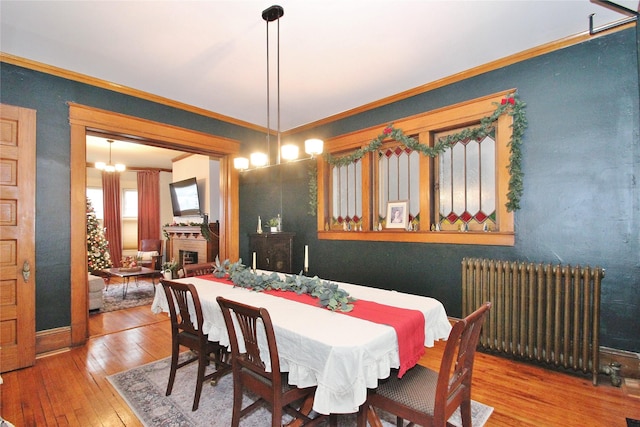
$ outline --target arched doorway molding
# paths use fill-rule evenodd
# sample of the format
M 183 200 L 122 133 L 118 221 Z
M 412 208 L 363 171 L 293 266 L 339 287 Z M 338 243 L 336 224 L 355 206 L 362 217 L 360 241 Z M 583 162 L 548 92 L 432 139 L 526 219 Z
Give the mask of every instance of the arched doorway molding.
M 71 266 L 71 345 L 82 345 L 88 339 L 88 303 L 86 245 L 86 132 L 103 132 L 143 141 L 147 144 L 211 156 L 220 159 L 220 259 L 238 260 L 239 254 L 239 215 L 238 174 L 233 167 L 233 158 L 239 151 L 240 143 L 234 140 L 174 126 L 72 103 L 69 103 L 69 118 L 71 127 L 70 146 L 70 190 L 71 200 L 70 225 L 71 239 L 70 244 Z

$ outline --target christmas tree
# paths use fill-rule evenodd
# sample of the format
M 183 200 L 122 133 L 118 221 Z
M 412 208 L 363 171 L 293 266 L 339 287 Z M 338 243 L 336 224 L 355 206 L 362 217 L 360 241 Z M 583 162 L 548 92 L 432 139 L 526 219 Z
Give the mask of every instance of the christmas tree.
M 102 269 L 111 267 L 110 255 L 108 249 L 108 242 L 105 238 L 104 233 L 104 229 L 101 228 L 94 209 L 89 198 L 87 198 L 87 206 L 86 210 L 87 220 L 87 250 L 88 270 L 90 273 Z

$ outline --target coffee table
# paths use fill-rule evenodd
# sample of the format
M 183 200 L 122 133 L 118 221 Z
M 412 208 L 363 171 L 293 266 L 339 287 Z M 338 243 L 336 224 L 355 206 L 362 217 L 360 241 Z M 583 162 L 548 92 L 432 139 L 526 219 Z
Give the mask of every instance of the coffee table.
M 113 267 L 101 270 L 105 273 L 110 277 L 113 276 L 119 277 L 124 279 L 123 288 L 123 299 L 126 298 L 130 278 L 134 278 L 136 285 L 138 284 L 138 278 L 144 276 L 151 276 L 153 284 L 155 285 L 155 277 L 160 275 L 162 271 L 148 268 L 141 266 L 139 270 L 131 271 L 122 271 L 117 267 Z

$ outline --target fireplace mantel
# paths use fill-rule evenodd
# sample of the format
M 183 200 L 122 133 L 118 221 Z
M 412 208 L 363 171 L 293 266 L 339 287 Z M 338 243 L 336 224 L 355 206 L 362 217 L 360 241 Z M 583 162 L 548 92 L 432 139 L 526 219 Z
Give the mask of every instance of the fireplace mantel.
M 162 229 L 166 232 L 170 239 L 177 238 L 190 238 L 197 239 L 204 238 L 202 235 L 202 231 L 200 226 L 166 226 Z M 209 225 L 214 225 L 213 223 Z
M 209 223 L 211 240 L 207 240 L 203 234 L 200 225 L 188 226 L 166 226 L 162 228 L 169 238 L 167 245 L 167 254 L 181 265 L 183 265 L 179 255 L 181 250 L 186 251 L 198 252 L 198 262 L 213 262 L 218 253 L 219 245 L 219 223 Z

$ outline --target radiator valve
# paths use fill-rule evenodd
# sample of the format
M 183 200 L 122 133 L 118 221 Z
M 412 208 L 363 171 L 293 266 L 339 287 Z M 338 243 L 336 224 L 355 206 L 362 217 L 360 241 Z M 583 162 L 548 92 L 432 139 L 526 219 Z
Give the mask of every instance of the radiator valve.
M 610 376 L 610 380 L 612 385 L 616 387 L 620 387 L 622 382 L 622 378 L 620 374 L 622 364 L 618 362 L 611 362 L 610 364 L 603 367 L 602 372 Z

